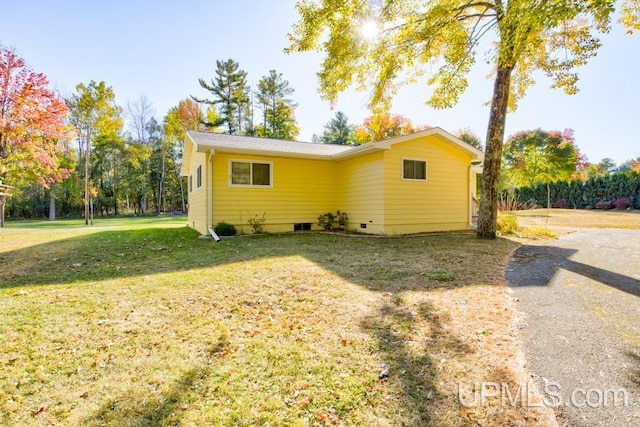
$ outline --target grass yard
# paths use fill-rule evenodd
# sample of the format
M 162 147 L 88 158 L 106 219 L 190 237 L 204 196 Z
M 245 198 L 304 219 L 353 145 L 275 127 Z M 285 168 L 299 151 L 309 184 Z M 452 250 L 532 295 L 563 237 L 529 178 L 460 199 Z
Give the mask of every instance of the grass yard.
M 466 409 L 458 400 L 460 386 L 467 402 L 472 401 L 474 384 L 489 381 L 508 384 L 513 391 L 527 380 L 516 338 L 517 320 L 502 273 L 507 256 L 517 244 L 509 240 L 481 241 L 471 234 L 452 234 L 397 238 L 352 237 L 315 233 L 239 237 L 214 243 L 184 226 L 185 218 L 103 221 L 92 227 L 77 227 L 75 223 L 11 223 L 0 235 L 0 424 L 32 426 L 59 425 L 119 425 L 142 426 L 171 425 L 355 425 L 378 426 L 407 425 L 468 426 L 547 425 L 548 413 L 540 408 L 502 405 L 499 397 Z M 388 365 L 388 378 L 379 378 L 383 364 Z
M 531 210 L 514 211 L 510 213 L 517 216 L 519 224 L 526 226 L 547 226 L 551 228 L 561 229 L 568 228 L 613 228 L 640 229 L 640 212 L 636 211 L 590 210 L 554 209 L 537 209 Z

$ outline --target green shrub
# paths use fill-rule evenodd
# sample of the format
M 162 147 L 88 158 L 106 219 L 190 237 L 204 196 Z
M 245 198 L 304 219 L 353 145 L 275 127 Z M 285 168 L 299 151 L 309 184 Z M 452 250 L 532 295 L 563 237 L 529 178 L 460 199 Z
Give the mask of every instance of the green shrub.
M 346 229 L 348 220 L 348 216 L 346 212 L 342 212 L 338 210 L 336 214 L 330 212 L 323 214 L 319 215 L 318 220 L 318 225 L 322 227 L 326 231 L 335 229 L 337 223 L 337 228 Z
M 320 226 L 326 231 L 332 230 L 334 228 L 334 224 L 336 221 L 336 216 L 330 212 L 323 214 L 319 215 L 318 220 L 318 225 Z
M 220 222 L 215 225 L 214 230 L 218 236 L 233 236 L 237 234 L 237 232 L 236 227 L 232 224 L 231 224 L 224 222 Z
M 499 214 L 497 220 L 497 232 L 502 235 L 512 235 L 517 233 L 518 229 L 518 224 L 517 217 L 510 215 L 503 215 Z
M 248 224 L 252 227 L 252 230 L 254 234 L 260 234 L 264 232 L 264 225 L 266 221 L 266 213 L 263 213 L 261 217 L 256 214 L 256 215 L 252 217 L 248 220 Z

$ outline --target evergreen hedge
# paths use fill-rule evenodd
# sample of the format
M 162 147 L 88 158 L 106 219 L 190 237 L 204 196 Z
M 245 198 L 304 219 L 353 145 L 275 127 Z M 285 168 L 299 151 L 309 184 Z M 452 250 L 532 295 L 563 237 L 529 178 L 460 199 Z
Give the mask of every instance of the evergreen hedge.
M 623 203 L 613 203 L 621 199 L 629 199 L 635 209 L 640 209 L 640 173 L 636 172 L 614 174 L 609 176 L 592 178 L 586 181 L 578 179 L 570 181 L 559 181 L 550 184 L 550 200 L 553 207 L 580 209 L 602 208 L 608 204 L 614 208 L 617 204 L 622 207 Z M 514 192 L 518 202 L 526 202 L 532 200 L 541 207 L 546 207 L 547 201 L 547 184 L 541 184 L 533 186 L 517 188 Z

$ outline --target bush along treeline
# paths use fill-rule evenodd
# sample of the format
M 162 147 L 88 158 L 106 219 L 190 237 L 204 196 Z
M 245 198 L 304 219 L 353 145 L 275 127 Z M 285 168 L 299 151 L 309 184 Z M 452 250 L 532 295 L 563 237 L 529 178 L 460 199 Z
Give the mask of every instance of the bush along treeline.
M 609 175 L 609 176 L 591 178 L 585 181 L 579 179 L 568 181 L 558 181 L 550 184 L 549 189 L 552 207 L 557 208 L 584 209 L 625 209 L 629 208 L 640 209 L 640 172 L 629 172 Z M 539 206 L 547 206 L 547 184 L 538 184 L 533 186 L 517 188 L 513 190 L 515 196 L 519 203 L 534 202 Z

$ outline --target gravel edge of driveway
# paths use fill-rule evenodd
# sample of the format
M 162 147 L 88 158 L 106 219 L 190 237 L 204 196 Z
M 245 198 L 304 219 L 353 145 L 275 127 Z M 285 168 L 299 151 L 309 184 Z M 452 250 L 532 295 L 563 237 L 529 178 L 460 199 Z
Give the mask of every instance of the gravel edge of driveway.
M 560 393 L 563 404 L 554 408 L 558 425 L 585 426 L 623 426 L 640 424 L 640 353 L 640 346 L 621 342 L 620 333 L 629 333 L 635 313 L 640 314 L 640 282 L 633 273 L 633 267 L 640 264 L 640 230 L 582 229 L 550 241 L 526 241 L 513 251 L 505 275 L 518 311 L 522 314 L 519 337 L 525 353 L 525 366 L 539 392 L 549 390 L 550 385 L 558 384 L 562 389 Z M 579 408 L 572 404 L 574 395 L 566 395 L 568 390 L 617 390 L 622 388 L 632 390 L 631 405 L 627 407 L 584 406 Z M 631 335 L 640 337 L 640 331 L 634 330 Z M 618 320 L 628 318 L 627 326 Z M 624 237 L 630 232 L 631 238 Z

